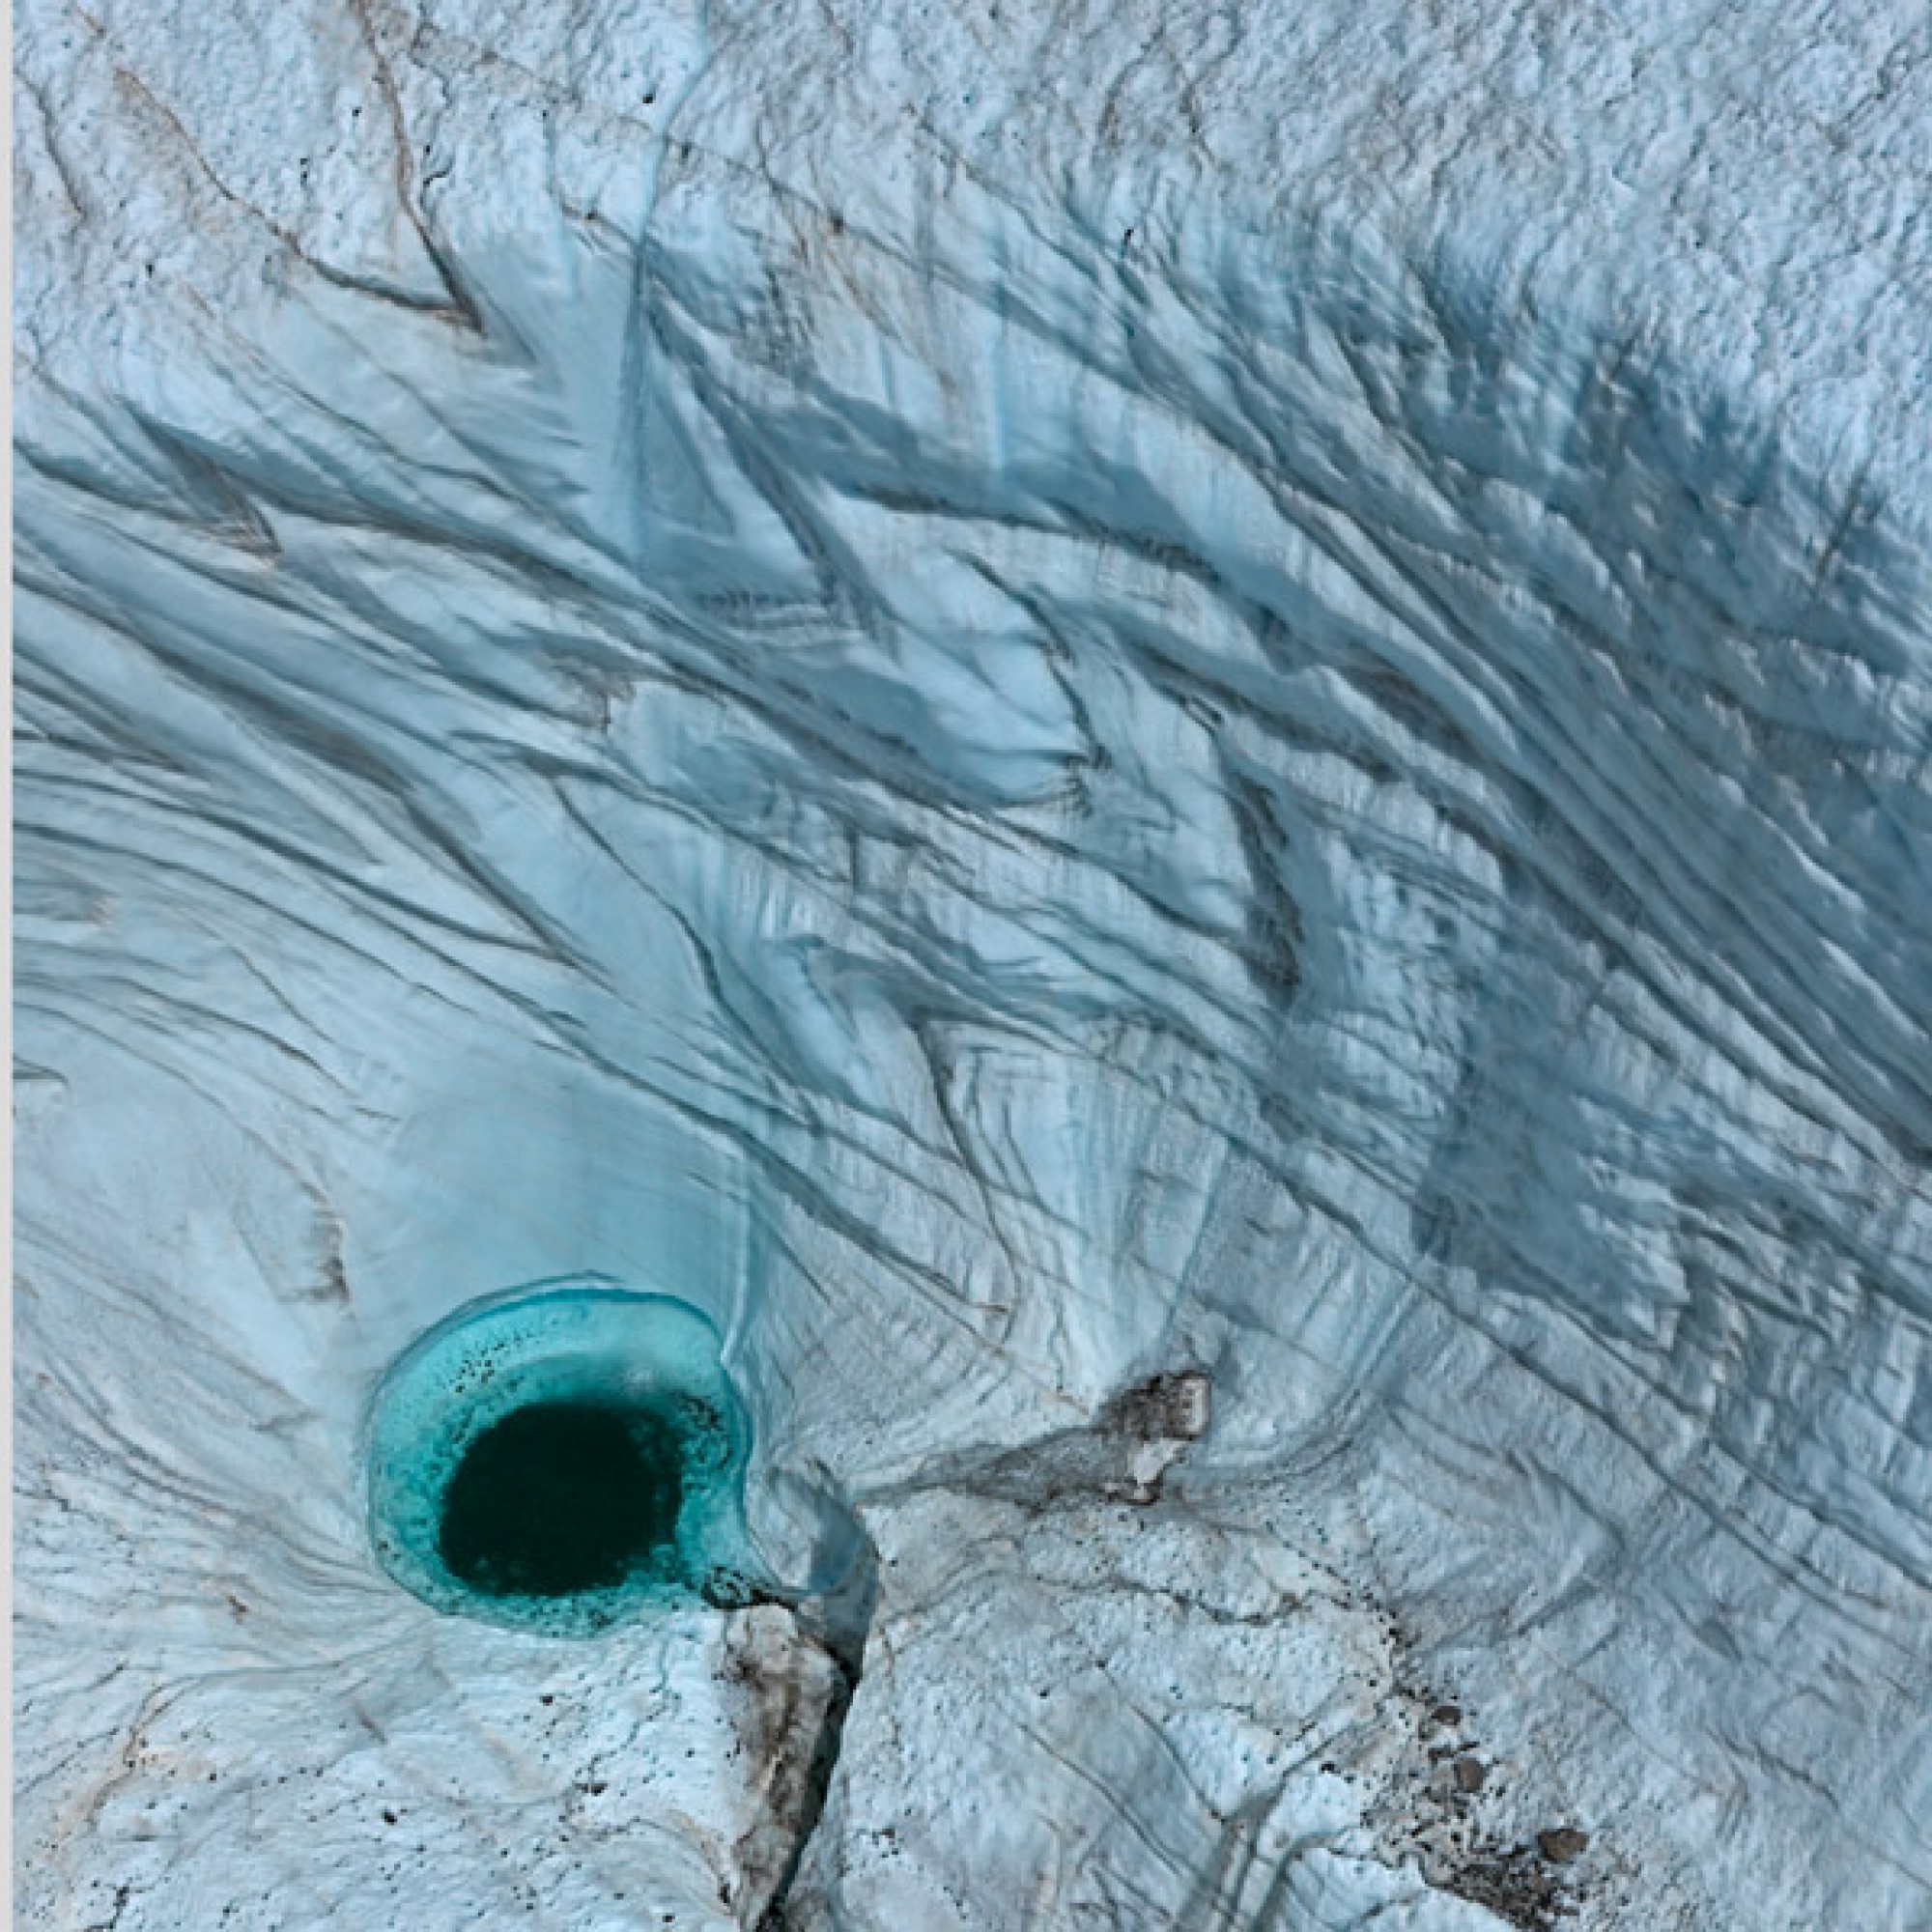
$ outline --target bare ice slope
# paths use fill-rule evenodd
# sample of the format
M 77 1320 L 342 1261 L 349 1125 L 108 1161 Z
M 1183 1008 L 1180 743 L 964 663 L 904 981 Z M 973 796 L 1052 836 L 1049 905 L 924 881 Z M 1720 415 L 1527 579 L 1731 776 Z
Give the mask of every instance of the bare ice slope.
M 1904 1932 L 1932 1923 L 1932 29 L 1919 6 L 1236 5 L 31 5 L 18 22 L 18 1822 L 23 1919 L 64 1928 L 771 1925 L 893 1932 L 1120 1926 Z M 778 1602 L 682 1608 L 577 1642 L 436 1615 L 377 1568 L 361 1511 L 370 1389 L 413 1337 L 478 1294 L 582 1273 L 684 1297 L 714 1319 L 753 1434 L 747 1517 Z

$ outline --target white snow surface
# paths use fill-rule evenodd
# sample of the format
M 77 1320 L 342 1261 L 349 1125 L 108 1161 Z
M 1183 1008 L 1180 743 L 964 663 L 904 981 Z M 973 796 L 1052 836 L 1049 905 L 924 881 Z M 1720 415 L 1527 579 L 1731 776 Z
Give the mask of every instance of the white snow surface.
M 1932 1920 L 1932 15 L 1907 0 L 1605 8 L 1573 1 L 589 0 L 511 9 L 471 0 L 25 0 L 17 20 L 17 1885 L 22 1922 L 73 1929 L 755 1926 L 775 1893 L 794 1932 L 1180 1927 L 1908 1932 Z M 755 1431 L 748 1518 L 771 1571 L 805 1592 L 876 1560 L 863 1671 L 840 1737 L 826 1656 L 785 1610 L 703 1608 L 572 1644 L 435 1615 L 384 1579 L 364 1533 L 360 1435 L 372 1381 L 413 1336 L 473 1296 L 575 1272 L 683 1295 L 715 1318 Z M 1108 1433 L 1123 1389 L 1186 1370 L 1210 1378 L 1207 1432 L 1129 1453 Z M 838 1752 L 822 1813 L 799 1789 L 819 1743 Z M 1559 1866 L 1535 1834 L 1589 1834 Z

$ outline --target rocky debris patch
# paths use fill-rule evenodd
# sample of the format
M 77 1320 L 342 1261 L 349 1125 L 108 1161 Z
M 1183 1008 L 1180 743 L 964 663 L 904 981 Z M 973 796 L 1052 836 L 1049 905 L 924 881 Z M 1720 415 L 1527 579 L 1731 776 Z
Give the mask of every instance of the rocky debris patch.
M 1488 1846 L 1435 1881 L 1442 1890 L 1487 1908 L 1522 1932 L 1548 1932 L 1575 1911 L 1577 1901 L 1528 1847 L 1514 1847 L 1503 1851 Z
M 1092 1424 L 1056 1432 L 1012 1449 L 940 1458 L 916 1480 L 883 1494 L 943 1488 L 972 1493 L 1035 1512 L 1097 1499 L 1147 1507 L 1159 1499 L 1166 1475 L 1207 1433 L 1211 1415 L 1211 1380 L 1204 1371 L 1189 1369 L 1159 1374 L 1132 1385 L 1107 1401 Z
M 743 1925 L 760 1925 L 795 1861 L 797 1849 L 817 1811 L 812 1778 L 828 1735 L 849 1700 L 850 1685 L 831 1654 L 778 1605 L 759 1604 L 733 1617 L 726 1639 L 722 1676 L 739 1694 L 739 1748 L 747 1760 L 758 1808 L 754 1821 L 732 1847 L 736 1873 L 727 1901 Z

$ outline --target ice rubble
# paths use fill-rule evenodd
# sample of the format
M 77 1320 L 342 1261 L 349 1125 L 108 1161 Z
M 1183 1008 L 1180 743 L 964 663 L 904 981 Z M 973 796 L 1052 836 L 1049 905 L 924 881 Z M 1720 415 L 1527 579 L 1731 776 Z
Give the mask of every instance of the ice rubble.
M 22 1915 L 69 1927 L 756 1924 L 776 1896 L 792 1927 L 1334 1926 L 1913 1927 L 1932 1916 L 1932 653 L 1926 457 L 1932 446 L 1932 49 L 1920 8 L 1815 1 L 1767 12 L 1320 0 L 1298 7 L 811 5 L 48 7 L 19 19 L 18 1716 Z M 683 1295 L 716 1320 L 753 1429 L 750 1529 L 792 1606 L 688 1607 L 585 1644 L 435 1616 L 377 1570 L 359 1514 L 368 1391 L 412 1338 L 474 1295 L 585 1272 Z M 1204 1388 L 1200 1427 L 1124 1390 Z M 1557 1868 L 1534 1834 L 1574 1826 L 1589 1847 Z

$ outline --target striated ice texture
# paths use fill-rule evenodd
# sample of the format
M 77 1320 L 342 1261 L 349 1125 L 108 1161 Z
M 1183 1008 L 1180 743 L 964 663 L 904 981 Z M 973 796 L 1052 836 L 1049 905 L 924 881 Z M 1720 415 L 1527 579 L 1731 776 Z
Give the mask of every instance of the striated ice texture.
M 23 1923 L 136 1932 L 499 1925 L 955 1932 L 1094 1928 L 1909 1932 L 1932 1922 L 1932 28 L 1920 4 L 1087 0 L 253 4 L 28 0 L 17 39 L 17 1889 Z M 441 1613 L 384 1572 L 367 1522 L 369 1407 L 393 1362 L 459 1308 L 529 1283 L 586 1276 L 688 1304 L 712 1326 L 746 1430 L 747 1593 L 682 1596 L 584 1639 Z

